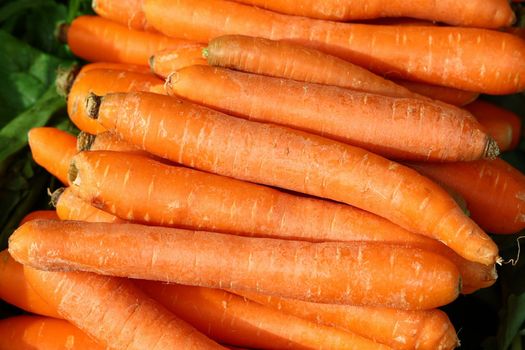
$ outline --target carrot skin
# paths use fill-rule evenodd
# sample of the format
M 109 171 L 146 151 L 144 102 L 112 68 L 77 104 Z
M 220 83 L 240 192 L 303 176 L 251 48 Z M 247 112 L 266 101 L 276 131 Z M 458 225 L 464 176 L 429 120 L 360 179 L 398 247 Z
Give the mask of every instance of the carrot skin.
M 93 62 L 87 64 L 82 67 L 79 73 L 85 73 L 91 70 L 100 70 L 98 69 L 106 70 L 110 70 L 127 71 L 145 74 L 149 74 L 152 72 L 148 66 L 122 63 L 108 62 Z
M 121 24 L 129 28 L 142 31 L 152 29 L 147 23 L 145 15 L 142 9 L 143 0 L 94 0 L 92 3 L 92 8 L 98 15 L 107 19 Z
M 58 220 L 59 219 L 57 214 L 55 210 L 37 210 L 29 213 L 20 221 L 19 226 L 25 223 L 26 222 L 37 219 L 54 219 Z
M 395 80 L 395 83 L 401 85 L 414 93 L 457 106 L 464 106 L 472 102 L 478 98 L 479 93 L 475 92 L 461 90 L 447 87 L 403 80 Z
M 158 52 L 151 56 L 149 62 L 151 70 L 156 74 L 164 78 L 165 78 L 178 69 L 193 65 L 202 65 L 206 64 L 206 59 L 202 57 L 202 52 L 205 47 L 203 44 L 193 43 L 195 44 L 190 44 L 186 47 L 180 47 L 174 50 L 166 50 Z

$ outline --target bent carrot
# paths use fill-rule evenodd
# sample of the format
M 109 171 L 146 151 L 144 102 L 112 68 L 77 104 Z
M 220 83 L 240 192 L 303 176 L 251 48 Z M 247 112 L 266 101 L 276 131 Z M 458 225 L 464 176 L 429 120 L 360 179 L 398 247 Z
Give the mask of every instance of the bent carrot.
M 454 327 L 447 316 L 443 311 L 435 309 L 418 311 L 409 311 L 385 308 L 313 303 L 278 297 L 266 296 L 259 294 L 242 292 L 238 295 L 283 312 L 321 324 L 354 332 L 396 349 L 403 350 L 420 349 L 418 350 L 454 349 L 459 343 Z
M 514 13 L 507 0 L 472 0 L 468 3 L 449 0 L 441 1 L 425 0 L 416 2 L 392 1 L 385 3 L 380 0 L 349 0 L 345 1 L 335 0 L 322 1 L 308 0 L 299 2 L 278 0 L 234 0 L 238 2 L 256 6 L 282 13 L 323 19 L 349 21 L 387 17 L 408 17 L 443 22 L 457 26 L 467 26 L 489 28 L 495 29 L 510 26 L 516 19 Z
M 25 223 L 26 222 L 37 219 L 59 219 L 55 210 L 37 210 L 29 213 L 20 221 L 19 225 L 21 225 Z
M 154 86 L 159 85 L 163 85 L 163 81 L 152 74 L 143 74 L 131 71 L 109 70 L 96 69 L 94 70 L 83 71 L 78 74 L 69 93 L 67 102 L 68 114 L 72 122 L 81 130 L 93 134 L 98 134 L 106 130 L 99 124 L 87 117 L 85 107 L 85 99 L 89 93 L 104 94 L 111 92 L 148 91 Z
M 318 302 L 363 305 L 379 305 L 407 309 L 425 309 L 447 304 L 456 298 L 460 289 L 460 277 L 456 266 L 447 259 L 437 254 L 419 249 L 372 242 L 340 242 L 315 243 L 264 238 L 241 237 L 232 235 L 130 224 L 94 223 L 38 220 L 29 222 L 17 229 L 9 240 L 9 252 L 14 259 L 22 263 L 39 269 L 66 270 L 76 269 L 116 276 L 154 280 L 215 288 L 225 287 Z
M 98 15 L 107 19 L 121 24 L 131 29 L 139 30 L 141 31 L 151 29 L 148 25 L 142 7 L 142 0 L 94 0 L 92 3 L 92 8 Z
M 138 280 L 137 283 L 140 288 L 175 314 L 186 321 L 211 338 L 229 344 L 261 349 L 331 349 L 335 350 L 344 349 L 382 349 L 386 350 L 391 348 L 349 331 L 344 331 L 310 322 L 292 315 L 286 314 L 222 290 Z
M 521 128 L 522 130 L 521 118 L 511 111 L 485 101 L 479 100 L 466 106 L 465 108 L 472 113 L 498 143 L 502 145 L 501 150 L 511 150 L 516 148 L 521 138 Z
M 66 350 L 70 349 L 81 350 L 103 350 L 104 348 L 79 329 L 67 321 L 53 318 L 37 316 L 17 316 L 0 320 L 0 349 L 3 350 L 15 349 L 20 350 Z
M 28 284 L 24 276 L 24 270 L 22 265 L 14 260 L 6 249 L 0 252 L 0 298 L 8 303 L 16 306 L 26 311 L 46 316 L 61 318 L 53 307 L 52 307 L 36 293 L 34 289 Z
M 25 274 L 28 281 L 39 294 L 67 320 L 95 339 L 105 348 L 146 350 L 147 349 L 224 349 L 179 319 L 158 303 L 141 292 L 130 280 L 120 279 L 83 272 L 57 272 L 41 271 L 25 266 Z
M 88 98 L 88 113 L 109 130 L 151 153 L 178 163 L 210 172 L 258 183 L 284 188 L 346 203 L 379 215 L 411 231 L 439 239 L 466 259 L 490 265 L 496 261 L 498 253 L 497 246 L 476 224 L 466 217 L 451 197 L 437 185 L 413 170 L 361 149 L 302 132 L 278 126 L 253 122 L 236 118 L 171 97 L 146 93 L 130 93 L 126 94 L 108 94 L 102 99 L 93 95 Z M 148 125 L 137 129 L 136 125 Z M 426 214 L 421 217 L 421 210 Z
M 205 43 L 217 36 L 228 34 L 238 34 L 277 40 L 293 41 L 339 57 L 377 73 L 391 77 L 453 87 L 458 89 L 495 94 L 507 94 L 525 89 L 525 41 L 511 34 L 488 30 L 472 28 L 417 26 L 388 26 L 340 23 L 284 15 L 228 1 L 214 0 L 144 0 L 144 10 L 148 22 L 158 30 L 169 36 L 182 36 L 187 39 Z
M 28 140 L 32 156 L 36 163 L 43 167 L 50 173 L 57 178 L 64 184 L 68 184 L 68 179 L 67 174 L 72 156 L 77 153 L 76 146 L 76 139 L 73 135 L 55 128 L 49 127 L 39 127 L 30 129 L 28 136 Z
M 165 78 L 170 74 L 178 69 L 193 65 L 199 65 L 206 64 L 206 59 L 202 57 L 202 52 L 205 47 L 203 44 L 194 43 L 189 45 L 186 47 L 182 47 L 172 50 L 167 50 L 155 53 L 154 55 L 150 57 L 149 64 L 152 71 L 158 75 Z
M 75 55 L 88 61 L 99 62 L 97 61 L 108 62 L 127 63 L 147 66 L 149 58 L 153 53 L 172 48 L 173 49 L 183 45 L 187 45 L 188 41 L 180 39 L 170 38 L 157 33 L 145 32 L 129 29 L 124 26 L 98 16 L 88 16 L 86 15 L 75 18 L 69 27 L 64 27 L 61 35 L 64 37 L 71 50 Z
M 463 106 L 472 102 L 478 98 L 479 93 L 475 92 L 461 90 L 448 87 L 415 82 L 414 81 L 400 80 L 394 80 L 396 84 L 404 87 L 415 93 L 437 100 L 457 106 Z
M 515 233 L 525 228 L 525 175 L 500 158 L 490 161 L 483 161 L 433 164 L 429 163 L 411 163 L 410 166 L 439 183 L 443 183 L 461 194 L 466 200 L 472 219 L 488 232 L 502 234 L 508 234 Z
M 288 80 L 206 66 L 190 66 L 182 69 L 171 75 L 166 82 L 166 90 L 171 95 L 175 94 L 194 102 L 246 119 L 291 127 L 363 148 L 388 158 L 412 160 L 457 161 L 467 161 L 485 158 L 493 158 L 498 155 L 496 143 L 483 131 L 481 126 L 470 113 L 452 106 L 419 99 L 397 98 L 359 92 L 336 87 Z

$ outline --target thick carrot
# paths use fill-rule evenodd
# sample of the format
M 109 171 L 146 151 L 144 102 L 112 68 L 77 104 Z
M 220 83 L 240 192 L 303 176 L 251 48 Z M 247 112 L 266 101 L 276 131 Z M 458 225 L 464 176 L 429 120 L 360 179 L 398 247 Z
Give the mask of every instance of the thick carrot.
M 68 350 L 72 349 L 79 350 L 103 350 L 104 348 L 79 329 L 68 322 L 64 320 L 38 316 L 17 316 L 0 320 L 0 350 Z
M 55 210 L 37 210 L 29 213 L 20 221 L 19 225 L 21 225 L 25 223 L 26 222 L 37 219 L 59 219 Z
M 341 23 L 283 15 L 229 1 L 213 0 L 144 0 L 144 9 L 148 22 L 158 30 L 169 36 L 182 36 L 187 39 L 205 43 L 215 37 L 227 34 L 238 34 L 271 39 L 292 41 L 327 52 L 382 75 L 453 87 L 464 90 L 496 94 L 507 94 L 525 89 L 525 41 L 511 34 L 482 29 L 450 27 L 412 26 L 388 26 Z
M 171 73 L 181 68 L 193 65 L 201 65 L 206 64 L 206 60 L 202 55 L 203 50 L 205 49 L 205 45 L 196 43 L 190 45 L 172 50 L 167 50 L 158 52 L 151 56 L 149 62 L 151 70 L 156 74 L 165 78 Z
M 494 29 L 511 25 L 517 19 L 507 0 L 472 0 L 468 2 L 459 2 L 451 0 L 437 1 L 429 0 L 410 2 L 399 0 L 386 3 L 380 0 L 327 0 L 323 1 L 309 0 L 299 2 L 279 0 L 234 0 L 238 2 L 256 6 L 286 14 L 333 20 L 347 21 L 388 17 L 408 17 L 443 22 L 458 26 L 468 26 L 490 28 Z
M 410 166 L 439 183 L 443 183 L 461 194 L 466 200 L 472 219 L 477 222 L 480 226 L 491 233 L 506 234 L 515 233 L 525 228 L 525 175 L 500 158 L 490 161 L 483 161 L 434 164 L 430 163 L 411 163 Z
M 140 31 L 151 29 L 148 25 L 142 7 L 143 0 L 92 0 L 92 9 L 100 16 L 112 21 L 122 24 L 131 29 L 142 30 Z
M 364 335 L 358 335 L 350 331 L 344 331 L 335 328 L 317 324 L 274 309 L 222 290 L 173 284 L 168 284 L 150 281 L 137 281 L 139 287 L 153 298 L 158 301 L 180 318 L 185 320 L 212 339 L 229 344 L 260 349 L 331 349 L 335 350 L 344 349 L 392 349 L 377 343 Z
M 521 137 L 521 131 L 522 127 L 521 118 L 511 111 L 485 101 L 479 100 L 466 106 L 465 108 L 472 113 L 487 130 L 492 137 L 497 141 L 500 149 L 503 150 L 511 150 L 517 147 Z
M 80 72 L 86 72 L 97 69 L 127 71 L 145 74 L 150 74 L 151 70 L 148 66 L 131 64 L 110 62 L 92 62 L 94 63 L 89 63 L 81 67 Z
M 83 272 L 57 272 L 41 271 L 25 266 L 25 275 L 29 283 L 51 306 L 56 308 L 61 316 L 86 333 L 106 348 L 117 349 L 135 349 L 139 350 L 148 349 L 154 350 L 161 349 L 224 349 L 175 316 L 161 305 L 141 292 L 130 280 L 120 279 Z
M 395 83 L 404 87 L 415 93 L 454 105 L 459 106 L 463 106 L 472 102 L 478 98 L 479 93 L 475 92 L 461 90 L 447 87 L 403 80 L 395 80 Z
M 498 253 L 497 245 L 472 221 L 466 217 L 451 197 L 437 185 L 409 168 L 358 148 L 302 132 L 278 126 L 242 120 L 172 97 L 146 93 L 131 93 L 127 94 L 110 94 L 102 98 L 92 95 L 88 98 L 88 112 L 110 131 L 152 153 L 184 165 L 227 176 L 288 189 L 346 203 L 382 216 L 413 232 L 427 235 L 439 239 L 467 259 L 489 265 L 496 261 Z
M 82 71 L 78 74 L 73 84 L 68 96 L 68 114 L 73 123 L 81 130 L 93 134 L 98 134 L 106 130 L 99 124 L 87 117 L 85 109 L 85 99 L 89 93 L 104 94 L 111 92 L 148 91 L 154 86 L 159 85 L 163 85 L 163 81 L 157 77 L 151 74 L 142 74 L 137 72 L 116 70 L 111 70 L 93 69 L 95 70 Z
M 444 312 L 436 309 L 417 311 L 409 311 L 377 307 L 369 307 L 313 303 L 278 297 L 266 296 L 259 294 L 242 292 L 238 294 L 248 299 L 289 314 L 297 316 L 317 323 L 350 331 L 372 339 L 378 342 L 400 350 L 409 350 L 416 349 L 423 350 L 452 349 L 459 345 L 457 336 L 454 327 Z
M 31 150 L 32 156 L 36 163 L 43 167 L 50 173 L 57 178 L 64 184 L 68 184 L 68 179 L 67 174 L 72 156 L 77 153 L 76 146 L 76 139 L 73 135 L 55 128 L 49 127 L 31 128 L 28 134 L 29 145 Z
M 136 146 L 119 138 L 110 132 L 106 131 L 97 135 L 92 135 L 81 131 L 77 138 L 77 147 L 78 151 L 86 151 L 90 150 L 97 151 L 108 151 L 132 153 L 138 154 L 146 156 L 150 155 Z
M 456 298 L 460 289 L 460 279 L 458 271 L 454 264 L 440 255 L 419 249 L 372 242 L 342 242 L 315 243 L 265 238 L 240 237 L 232 235 L 130 224 L 116 224 L 37 220 L 29 222 L 17 229 L 9 240 L 9 252 L 15 260 L 39 269 L 68 270 L 74 269 L 116 276 L 171 282 L 215 288 L 223 287 L 318 302 L 396 307 L 403 309 L 425 309 L 447 304 Z
M 75 55 L 88 61 L 97 62 L 111 62 L 135 64 L 147 66 L 149 57 L 156 52 L 168 49 L 174 49 L 178 47 L 187 45 L 188 41 L 180 39 L 170 38 L 156 33 L 137 31 L 98 16 L 80 16 L 75 19 L 68 28 L 63 26 L 61 35 L 65 38 L 71 50 Z
M 25 280 L 23 266 L 12 258 L 6 249 L 0 252 L 0 298 L 8 303 L 16 306 L 26 311 L 42 315 L 60 318 L 55 309 L 49 305 L 46 301 L 41 298 Z
M 273 123 L 298 129 L 363 148 L 389 158 L 404 160 L 467 161 L 498 156 L 497 146 L 470 113 L 452 106 L 414 98 L 398 98 L 360 92 L 336 87 L 271 77 L 206 66 L 190 66 L 182 69 L 171 75 L 166 82 L 167 92 L 171 95 L 175 94 L 194 102 L 246 119 Z

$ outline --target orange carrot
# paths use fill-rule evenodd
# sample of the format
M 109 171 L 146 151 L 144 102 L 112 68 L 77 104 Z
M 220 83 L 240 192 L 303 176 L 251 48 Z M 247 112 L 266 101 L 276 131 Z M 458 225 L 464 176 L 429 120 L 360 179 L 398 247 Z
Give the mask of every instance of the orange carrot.
M 142 7 L 143 0 L 95 0 L 91 2 L 93 10 L 100 16 L 123 25 L 131 29 L 140 30 L 145 30 L 152 29 L 148 25 Z
M 224 349 L 175 316 L 158 303 L 141 292 L 131 281 L 83 272 L 55 272 L 41 271 L 24 266 L 25 274 L 28 281 L 31 285 L 51 306 L 56 308 L 59 314 L 93 338 L 105 348 L 118 349 L 155 350 L 166 349 Z
M 202 52 L 206 45 L 195 43 L 194 44 L 190 44 L 186 47 L 182 47 L 172 50 L 167 50 L 155 53 L 154 55 L 150 57 L 149 63 L 152 71 L 156 74 L 165 78 L 171 73 L 181 68 L 193 65 L 199 65 L 206 64 L 206 59 L 202 57 Z
M 0 320 L 0 350 L 7 350 L 13 349 L 20 350 L 67 350 L 71 349 L 80 350 L 102 350 L 105 348 L 98 344 L 81 330 L 64 320 L 38 316 L 18 316 Z
M 85 151 L 89 150 L 98 151 L 111 151 L 120 152 L 133 153 L 145 156 L 150 155 L 146 152 L 145 152 L 136 146 L 125 141 L 119 138 L 111 133 L 107 131 L 101 133 L 97 135 L 92 135 L 84 132 L 80 132 L 77 138 L 77 147 L 78 151 Z
M 521 27 L 507 27 L 509 28 L 504 28 L 505 31 L 509 33 L 511 33 L 521 38 L 521 39 L 525 39 L 525 28 Z
M 444 163 L 440 164 L 424 163 L 412 163 L 410 166 L 439 183 L 443 183 L 461 194 L 467 202 L 472 219 L 477 222 L 480 226 L 491 233 L 506 234 L 515 233 L 525 228 L 525 175 L 500 158 L 490 161 L 482 161 L 459 163 Z
M 448 87 L 434 85 L 403 80 L 395 80 L 395 83 L 404 87 L 415 93 L 454 105 L 459 106 L 463 106 L 472 102 L 478 98 L 479 93 L 475 92 L 460 90 Z
M 217 36 L 228 34 L 238 34 L 271 39 L 293 41 L 332 54 L 384 76 L 413 80 L 465 90 L 495 94 L 507 94 L 525 89 L 525 42 L 515 35 L 484 29 L 430 26 L 388 26 L 340 23 L 284 15 L 228 1 L 216 0 L 145 0 L 143 8 L 149 23 L 168 36 L 181 36 L 187 39 L 205 43 Z
M 442 22 L 458 26 L 468 26 L 490 28 L 494 29 L 511 25 L 517 19 L 507 0 L 472 0 L 467 3 L 450 0 L 443 0 L 439 1 L 427 0 L 414 2 L 400 1 L 390 1 L 386 3 L 380 0 L 349 0 L 345 1 L 335 0 L 326 0 L 322 1 L 308 0 L 298 2 L 294 1 L 272 0 L 234 0 L 238 2 L 256 6 L 286 14 L 333 20 L 347 21 L 388 17 L 410 17 Z
M 37 210 L 29 213 L 20 221 L 19 225 L 21 225 L 25 223 L 26 222 L 37 219 L 59 219 L 55 210 Z
M 489 133 L 498 143 L 500 150 L 511 150 L 517 147 L 521 137 L 521 131 L 522 127 L 521 122 L 521 118 L 511 111 L 485 101 L 479 100 L 464 107 L 473 114 L 483 126 L 487 129 Z
M 385 344 L 395 349 L 403 350 L 420 349 L 418 350 L 454 349 L 459 343 L 454 327 L 444 312 L 436 309 L 419 311 L 409 311 L 376 307 L 364 307 L 356 306 L 312 303 L 296 300 L 251 293 L 242 292 L 238 294 L 248 299 L 276 309 L 282 312 L 297 316 L 317 323 L 350 331 L 372 339 L 377 342 Z
M 291 315 L 286 314 L 222 290 L 146 281 L 137 281 L 140 288 L 179 317 L 187 321 L 199 330 L 213 339 L 230 344 L 262 349 L 386 349 L 390 348 L 348 331 L 342 331 L 334 328 L 316 324 Z
M 148 91 L 155 85 L 163 85 L 163 81 L 151 74 L 143 74 L 129 71 L 111 70 L 104 70 L 96 69 L 79 73 L 74 82 L 68 96 L 68 114 L 73 123 L 81 130 L 93 134 L 97 134 L 105 131 L 105 129 L 97 123 L 87 117 L 85 109 L 85 100 L 87 95 L 91 92 L 98 94 L 105 94 L 111 92 Z
M 497 246 L 476 224 L 466 217 L 451 197 L 440 187 L 411 169 L 356 147 L 343 144 L 314 135 L 278 126 L 248 121 L 236 118 L 171 97 L 147 93 L 130 93 L 126 94 L 109 94 L 102 98 L 92 95 L 87 100 L 89 114 L 108 129 L 128 141 L 137 145 L 151 153 L 178 163 L 203 170 L 248 181 L 284 188 L 346 203 L 382 216 L 413 232 L 427 235 L 439 239 L 465 258 L 488 265 L 494 264 L 498 256 Z M 137 125 L 147 126 L 140 129 Z
M 445 161 L 468 161 L 483 158 L 493 158 L 498 155 L 496 143 L 483 131 L 481 126 L 470 113 L 452 106 L 419 99 L 397 98 L 371 94 L 330 86 L 300 82 L 206 66 L 191 66 L 179 70 L 167 79 L 166 88 L 170 95 L 175 94 L 194 102 L 246 119 L 277 124 L 294 128 L 360 147 L 386 157 L 396 159 Z
M 75 19 L 69 27 L 62 28 L 66 32 L 61 34 L 66 40 L 71 50 L 75 55 L 88 61 L 95 61 L 125 63 L 141 65 L 147 66 L 149 57 L 156 52 L 168 49 L 174 49 L 178 47 L 187 45 L 188 41 L 180 39 L 171 38 L 155 33 L 137 31 L 98 16 L 80 16 Z
M 145 74 L 151 74 L 151 69 L 147 66 L 121 63 L 109 62 L 92 62 L 94 63 L 89 63 L 83 66 L 80 71 L 84 73 L 94 69 L 112 70 L 127 71 Z
M 42 299 L 25 280 L 23 266 L 17 262 L 11 257 L 6 249 L 0 252 L 0 298 L 8 303 L 16 306 L 26 311 L 42 315 L 60 318 L 55 309 Z
M 460 277 L 456 266 L 447 259 L 437 254 L 419 249 L 372 242 L 339 242 L 315 243 L 264 238 L 241 237 L 232 235 L 130 224 L 117 224 L 38 220 L 29 222 L 17 229 L 10 238 L 9 251 L 12 257 L 19 262 L 39 269 L 64 270 L 75 269 L 116 276 L 154 280 L 215 288 L 225 287 L 318 302 L 396 307 L 402 309 L 425 309 L 447 304 L 456 298 L 460 289 Z
M 31 149 L 32 156 L 36 163 L 43 167 L 50 173 L 57 178 L 64 184 L 68 184 L 68 180 L 67 173 L 72 156 L 77 153 L 76 146 L 76 138 L 68 133 L 55 128 L 47 127 L 31 128 L 28 134 L 29 145 Z

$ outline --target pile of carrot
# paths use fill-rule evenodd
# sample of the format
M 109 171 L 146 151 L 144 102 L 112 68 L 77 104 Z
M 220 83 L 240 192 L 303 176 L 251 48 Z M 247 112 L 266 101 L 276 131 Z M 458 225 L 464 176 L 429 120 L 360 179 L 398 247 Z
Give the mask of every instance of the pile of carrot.
M 98 0 L 92 4 L 97 16 L 83 16 L 60 28 L 60 37 L 75 55 L 93 63 L 59 76 L 61 92 L 67 97 L 68 115 L 80 131 L 78 137 L 54 128 L 33 128 L 27 136 L 34 160 L 64 184 L 50 195 L 55 210 L 32 212 L 10 237 L 8 249 L 0 253 L 0 298 L 33 314 L 0 321 L 0 348 L 27 349 L 220 349 L 237 347 L 260 349 L 452 349 L 460 345 L 456 329 L 440 307 L 495 283 L 497 265 L 503 261 L 490 234 L 513 234 L 525 228 L 525 176 L 498 156 L 517 147 L 521 137 L 521 118 L 512 112 L 478 99 L 479 94 L 509 94 L 525 90 L 525 41 L 512 33 L 514 14 L 506 0 L 480 0 L 474 5 L 453 1 L 349 1 Z M 434 22 L 422 23 L 380 22 L 389 17 L 408 17 Z

